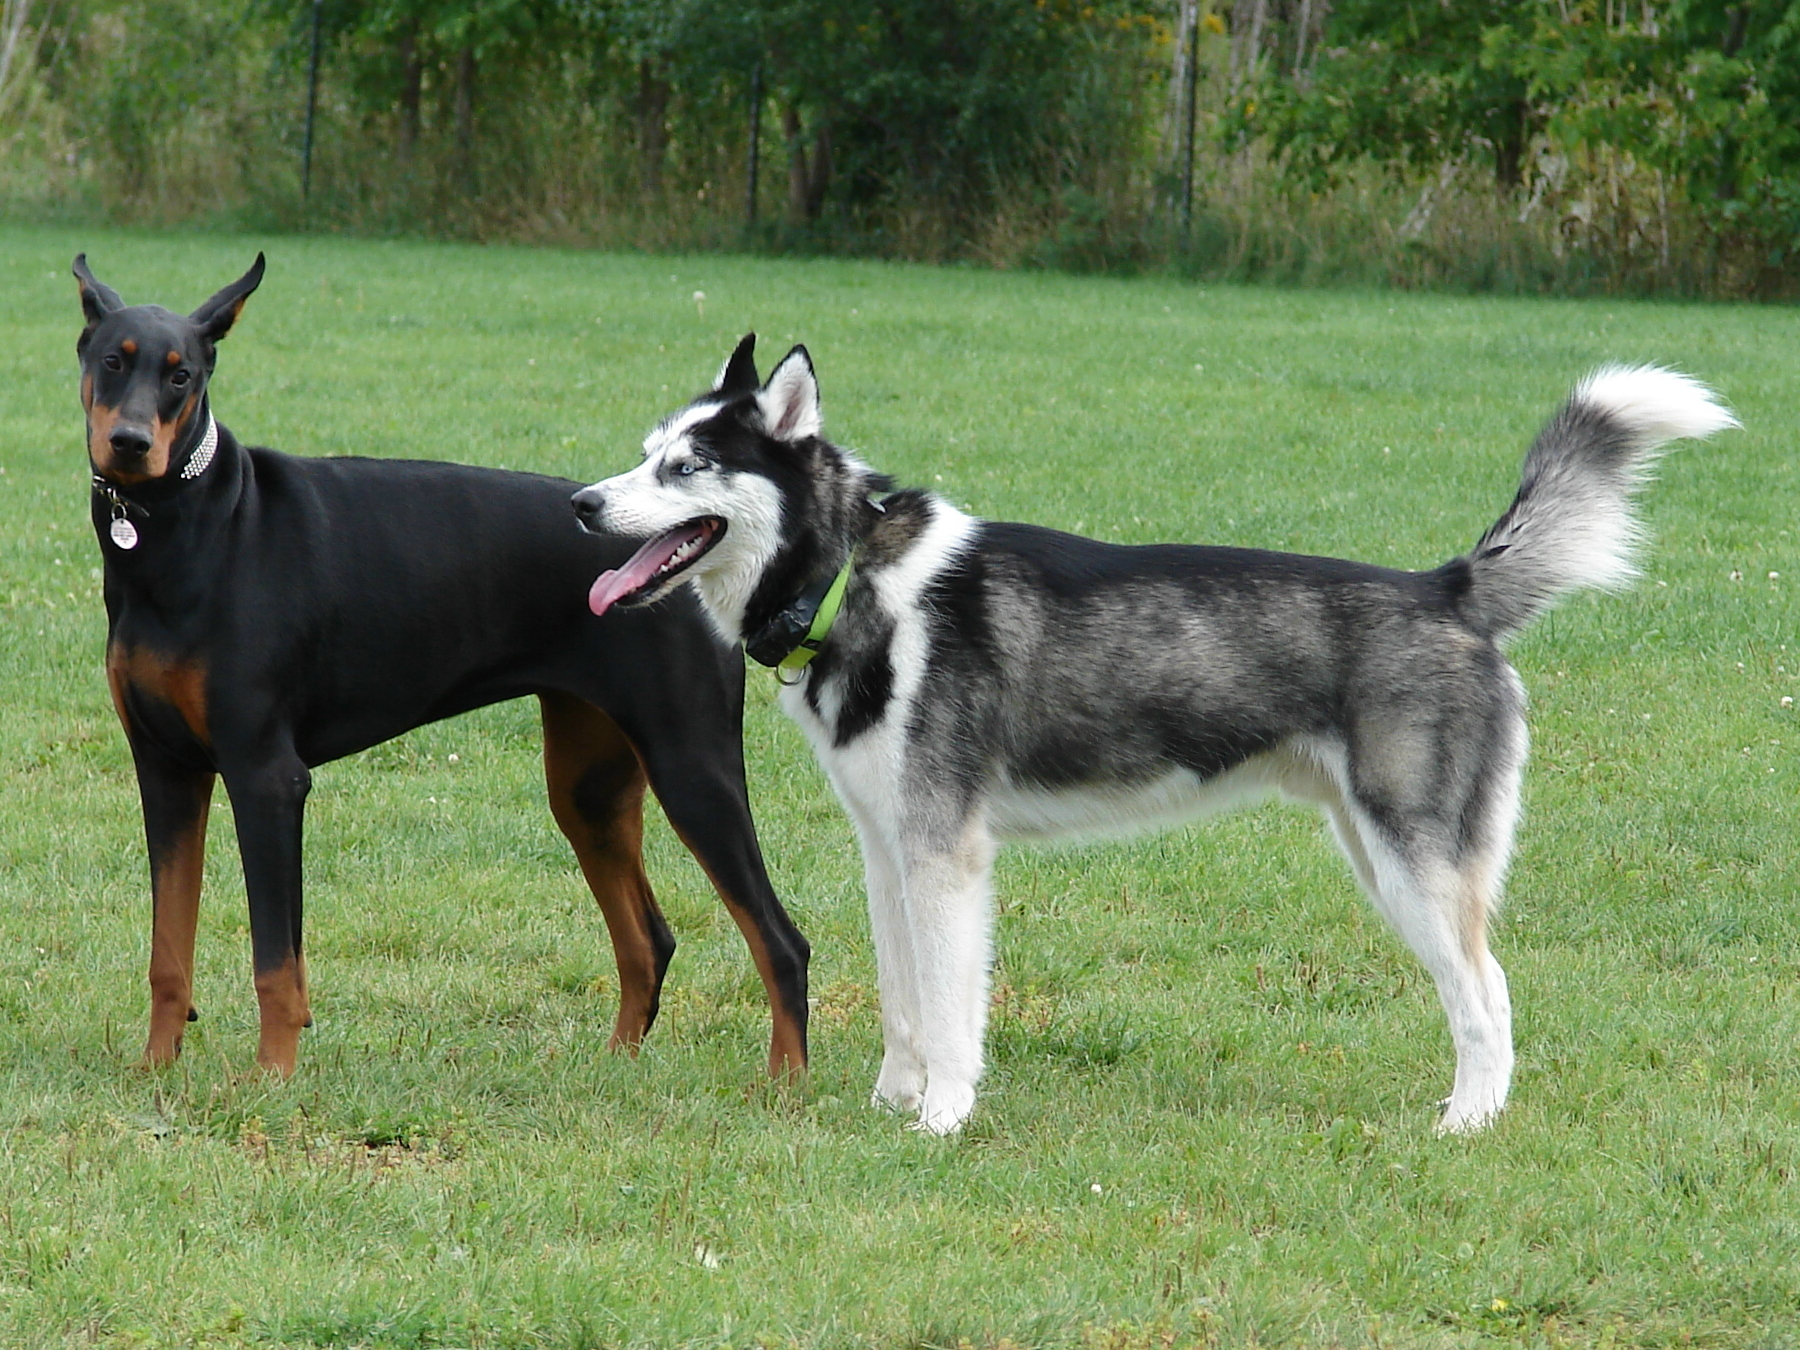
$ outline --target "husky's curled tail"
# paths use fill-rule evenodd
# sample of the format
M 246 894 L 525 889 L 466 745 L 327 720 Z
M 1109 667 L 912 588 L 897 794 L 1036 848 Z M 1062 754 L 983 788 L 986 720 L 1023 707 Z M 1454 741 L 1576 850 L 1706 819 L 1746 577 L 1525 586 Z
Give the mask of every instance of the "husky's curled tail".
M 1495 639 L 1518 632 L 1568 592 L 1589 587 L 1613 590 L 1637 575 L 1632 556 L 1643 535 L 1630 501 L 1665 445 L 1679 439 L 1701 439 L 1739 424 L 1705 385 L 1687 376 L 1654 366 L 1608 366 L 1586 377 L 1539 435 L 1526 457 L 1520 487 L 1513 503 L 1462 562 L 1469 568 L 1470 583 L 1460 608 L 1469 625 Z

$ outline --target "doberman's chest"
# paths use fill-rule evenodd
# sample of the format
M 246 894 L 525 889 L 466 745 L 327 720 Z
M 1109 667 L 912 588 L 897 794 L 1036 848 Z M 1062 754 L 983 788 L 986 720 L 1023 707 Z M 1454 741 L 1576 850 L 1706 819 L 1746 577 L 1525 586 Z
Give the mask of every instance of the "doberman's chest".
M 208 663 L 198 655 L 178 655 L 116 635 L 108 645 L 106 665 L 109 686 L 118 715 L 133 739 L 147 737 L 169 747 L 198 748 L 211 752 L 212 738 L 208 709 L 210 672 Z

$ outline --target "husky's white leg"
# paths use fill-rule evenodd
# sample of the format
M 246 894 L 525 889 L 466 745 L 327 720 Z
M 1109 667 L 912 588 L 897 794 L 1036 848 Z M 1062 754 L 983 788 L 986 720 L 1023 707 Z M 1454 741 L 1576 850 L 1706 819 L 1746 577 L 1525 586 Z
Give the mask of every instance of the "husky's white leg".
M 1439 986 L 1457 1044 L 1458 1062 L 1455 1085 L 1436 1129 L 1441 1133 L 1467 1133 L 1488 1125 L 1506 1104 L 1514 1063 L 1509 992 L 1503 968 L 1483 946 L 1480 978 L 1469 992 L 1454 999 Z
M 958 1131 L 973 1109 L 976 1086 L 982 1073 L 991 953 L 991 879 L 995 845 L 984 823 L 971 819 L 952 846 L 910 856 L 905 866 L 905 904 L 911 927 L 919 997 L 919 1024 L 926 1062 L 926 1089 L 915 1128 L 941 1135 Z
M 1325 813 L 1331 824 L 1334 837 L 1363 890 L 1381 911 L 1385 913 L 1373 863 L 1348 813 L 1340 802 L 1324 806 Z
M 1505 973 L 1486 946 L 1484 900 L 1460 877 L 1451 879 L 1426 901 L 1434 916 L 1404 936 L 1432 972 L 1449 1024 L 1458 1059 L 1454 1085 L 1437 1126 L 1438 1133 L 1465 1133 L 1486 1127 L 1499 1113 L 1507 1100 L 1514 1063 L 1509 992 Z M 1427 958 L 1428 948 L 1438 953 Z
M 927 1082 L 918 1004 L 919 985 L 900 869 L 884 841 L 865 832 L 863 839 L 867 896 L 876 956 L 884 1055 L 871 1102 L 909 1113 L 920 1108 Z
M 1454 1086 L 1437 1127 L 1439 1133 L 1465 1133 L 1488 1125 L 1506 1103 L 1514 1062 L 1509 991 L 1505 974 L 1486 946 L 1484 900 L 1458 877 L 1446 877 L 1444 883 L 1420 894 L 1405 917 L 1396 919 L 1396 926 L 1432 974 L 1448 1019 L 1457 1058 Z
M 1454 1086 L 1437 1128 L 1441 1134 L 1478 1130 L 1492 1121 L 1506 1103 L 1514 1062 L 1509 991 L 1504 972 L 1487 947 L 1487 922 L 1499 869 L 1488 856 L 1455 867 L 1443 862 L 1410 863 L 1353 811 L 1346 814 L 1376 883 L 1370 898 L 1432 975 L 1449 1024 L 1457 1059 Z
M 926 1074 L 918 1011 L 918 982 L 898 852 L 884 829 L 881 808 L 866 802 L 855 784 L 833 776 L 833 782 L 855 826 L 863 856 L 866 894 L 876 960 L 883 1047 L 882 1065 L 871 1096 L 871 1104 L 906 1112 L 916 1111 L 923 1098 Z
M 1448 1021 L 1458 1060 L 1454 1085 L 1437 1128 L 1444 1133 L 1462 1133 L 1486 1126 L 1506 1104 L 1513 1065 L 1510 998 L 1505 974 L 1487 947 L 1487 920 L 1496 900 L 1510 845 L 1517 798 L 1504 772 L 1489 784 L 1495 790 L 1478 845 L 1463 844 L 1462 856 L 1453 864 L 1445 855 L 1456 851 L 1447 840 L 1435 840 L 1432 822 L 1420 819 L 1415 839 L 1404 842 L 1390 836 L 1355 801 L 1347 785 L 1331 773 L 1306 785 L 1319 791 L 1307 794 L 1324 808 L 1339 843 L 1369 898 L 1431 973 Z
M 1388 787 L 1384 797 L 1359 798 L 1343 746 L 1320 742 L 1283 777 L 1285 792 L 1323 807 L 1341 848 L 1370 900 L 1430 972 L 1447 1016 L 1457 1057 L 1455 1084 L 1437 1129 L 1442 1133 L 1474 1131 L 1489 1123 L 1506 1103 L 1513 1066 L 1510 1001 L 1505 974 L 1487 947 L 1487 921 L 1498 900 L 1518 811 L 1518 784 L 1525 751 L 1522 717 L 1495 737 L 1453 803 L 1403 791 L 1418 779 L 1417 767 L 1401 758 L 1408 747 L 1422 742 L 1397 735 L 1368 754 L 1364 768 L 1373 788 Z

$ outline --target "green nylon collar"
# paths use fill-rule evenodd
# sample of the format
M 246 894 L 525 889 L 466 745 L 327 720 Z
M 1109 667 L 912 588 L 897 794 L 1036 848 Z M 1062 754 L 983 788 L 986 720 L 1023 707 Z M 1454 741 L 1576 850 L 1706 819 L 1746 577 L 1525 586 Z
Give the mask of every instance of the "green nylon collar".
M 852 561 L 847 560 L 832 582 L 815 613 L 806 635 L 794 649 L 775 666 L 777 680 L 788 686 L 797 683 L 800 674 L 823 646 L 839 613 L 852 569 Z

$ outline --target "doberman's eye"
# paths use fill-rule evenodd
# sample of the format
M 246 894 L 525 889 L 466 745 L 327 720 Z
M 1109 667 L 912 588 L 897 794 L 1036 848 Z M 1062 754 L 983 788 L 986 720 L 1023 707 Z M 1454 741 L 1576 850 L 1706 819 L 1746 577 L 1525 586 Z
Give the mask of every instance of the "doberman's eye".
M 177 369 L 170 378 L 171 384 L 178 388 L 184 388 L 189 384 L 191 377 L 189 372 L 184 369 Z
M 102 365 L 109 371 L 118 371 L 122 369 L 123 363 L 119 355 L 113 353 L 109 353 L 102 358 Z

